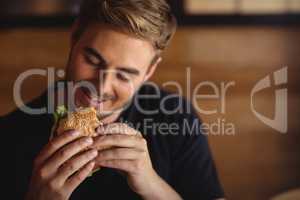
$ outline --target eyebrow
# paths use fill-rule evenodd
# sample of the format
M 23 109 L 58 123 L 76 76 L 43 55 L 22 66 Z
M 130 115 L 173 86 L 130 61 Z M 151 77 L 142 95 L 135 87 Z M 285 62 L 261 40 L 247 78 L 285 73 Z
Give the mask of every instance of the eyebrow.
M 85 46 L 84 51 L 90 55 L 95 56 L 98 60 L 99 58 L 100 62 L 105 64 L 105 66 L 107 66 L 107 62 L 100 53 L 96 50 L 90 47 L 86 47 Z M 134 75 L 138 75 L 141 73 L 136 69 L 131 67 L 119 66 L 121 67 L 117 67 L 117 70 L 130 74 Z
M 128 67 L 124 68 L 126 67 L 120 67 L 116 69 L 126 73 L 134 75 L 138 75 L 141 73 L 139 71 L 133 68 Z

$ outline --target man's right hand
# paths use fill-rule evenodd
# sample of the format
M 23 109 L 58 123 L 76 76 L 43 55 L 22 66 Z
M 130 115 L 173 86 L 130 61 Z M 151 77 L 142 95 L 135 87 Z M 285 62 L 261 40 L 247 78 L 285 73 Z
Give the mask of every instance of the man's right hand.
M 97 150 L 89 150 L 85 151 L 93 142 L 92 138 L 88 137 L 81 137 L 78 131 L 69 131 L 63 133 L 50 141 L 41 151 L 34 161 L 34 167 L 30 183 L 29 190 L 26 196 L 26 200 L 67 200 L 79 184 L 92 172 L 94 165 L 94 161 L 92 161 L 97 155 Z

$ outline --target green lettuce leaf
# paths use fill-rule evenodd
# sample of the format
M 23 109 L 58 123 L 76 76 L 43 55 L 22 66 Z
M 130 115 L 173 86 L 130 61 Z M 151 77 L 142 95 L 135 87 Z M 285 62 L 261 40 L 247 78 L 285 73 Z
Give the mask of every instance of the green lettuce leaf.
M 54 123 L 51 130 L 50 141 L 53 138 L 57 127 L 60 119 L 65 118 L 63 117 L 67 116 L 68 111 L 66 107 L 63 105 L 59 106 L 58 106 L 56 110 L 53 114 L 54 118 Z

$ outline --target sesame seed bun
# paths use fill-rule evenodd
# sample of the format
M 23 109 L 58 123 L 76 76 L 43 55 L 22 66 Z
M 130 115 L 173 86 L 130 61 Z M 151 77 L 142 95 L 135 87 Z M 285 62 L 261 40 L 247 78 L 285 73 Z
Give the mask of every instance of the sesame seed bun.
M 86 136 L 93 137 L 97 135 L 96 132 L 96 128 L 101 125 L 101 123 L 98 118 L 96 110 L 92 107 L 87 107 L 89 108 L 81 108 L 78 110 L 74 112 L 70 113 L 64 118 L 60 120 L 59 121 L 58 127 L 56 131 L 57 135 L 69 130 L 76 130 L 80 132 L 82 136 Z

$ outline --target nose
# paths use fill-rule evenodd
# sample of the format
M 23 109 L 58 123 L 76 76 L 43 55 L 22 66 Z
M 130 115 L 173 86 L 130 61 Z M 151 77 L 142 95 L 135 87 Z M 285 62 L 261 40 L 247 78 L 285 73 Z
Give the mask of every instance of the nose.
M 100 72 L 98 83 L 98 89 L 99 95 L 101 98 L 105 96 L 111 96 L 113 93 L 113 78 L 114 76 L 113 71 L 105 70 L 107 71 L 104 71 Z

